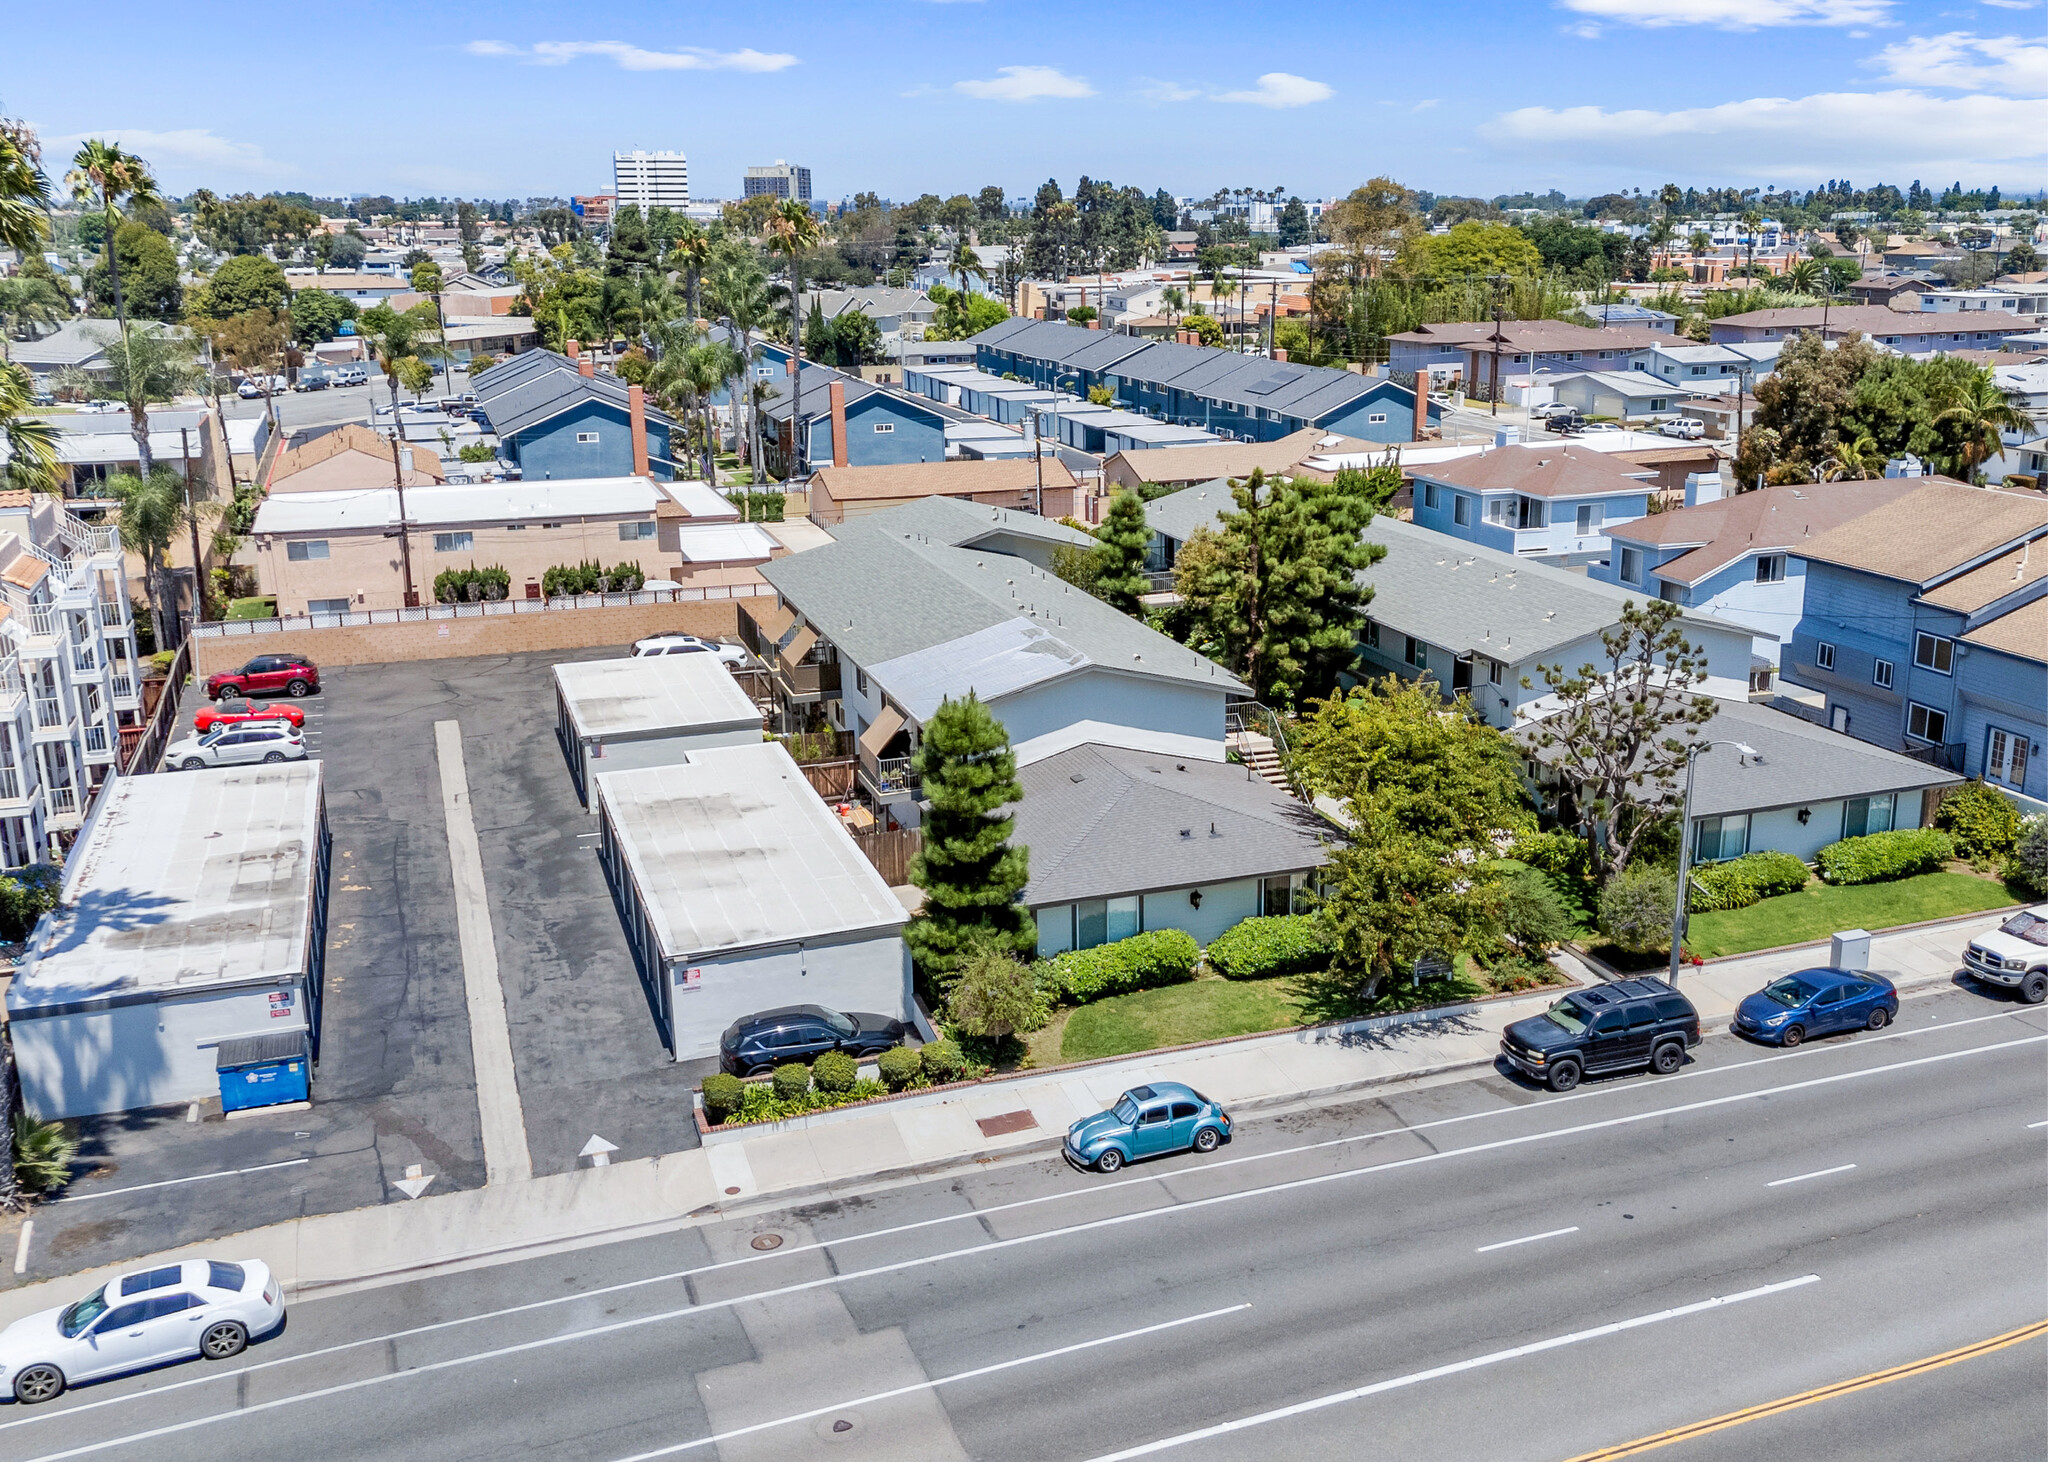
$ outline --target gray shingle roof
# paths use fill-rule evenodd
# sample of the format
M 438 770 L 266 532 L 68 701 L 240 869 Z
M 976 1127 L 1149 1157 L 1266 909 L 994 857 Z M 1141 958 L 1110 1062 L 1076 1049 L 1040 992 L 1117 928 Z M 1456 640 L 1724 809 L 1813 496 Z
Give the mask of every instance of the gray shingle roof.
M 1154 499 L 1146 505 L 1146 520 L 1153 531 L 1179 542 L 1185 542 L 1200 528 L 1215 529 L 1219 512 L 1235 509 L 1228 478 L 1218 478 Z
M 933 495 L 836 526 L 836 536 L 842 537 L 859 528 L 880 528 L 893 533 L 922 535 L 949 547 L 964 548 L 997 534 L 1068 546 L 1091 548 L 1097 542 L 1091 535 L 1054 520 L 1029 513 L 971 503 L 955 498 Z
M 879 389 L 870 383 L 832 368 L 804 362 L 801 381 L 805 419 L 829 414 L 829 386 L 835 382 L 842 384 L 848 407 Z M 778 422 L 788 421 L 796 403 L 796 384 L 786 375 L 777 374 L 767 382 L 778 394 L 761 405 L 761 412 L 767 419 Z
M 9 342 L 7 356 L 23 366 L 48 370 L 94 363 L 102 364 L 108 341 L 118 339 L 118 325 L 108 318 L 65 322 L 51 333 L 36 339 Z M 169 328 L 159 323 L 138 321 L 132 324 L 131 329 L 157 334 L 163 333 Z
M 1306 870 L 1325 863 L 1332 830 L 1311 810 L 1236 764 L 1189 760 L 1156 753 L 1087 744 L 1020 768 L 1024 797 L 1015 807 L 1014 843 L 1030 848 L 1030 879 L 1023 896 L 1028 904 L 1042 905 L 1191 887 Z
M 494 433 L 503 438 L 540 424 L 584 402 L 595 399 L 625 414 L 631 411 L 627 385 L 611 377 L 584 377 L 574 371 L 539 371 L 486 397 L 479 391 L 479 404 Z M 647 420 L 673 426 L 673 419 L 650 403 L 645 406 Z

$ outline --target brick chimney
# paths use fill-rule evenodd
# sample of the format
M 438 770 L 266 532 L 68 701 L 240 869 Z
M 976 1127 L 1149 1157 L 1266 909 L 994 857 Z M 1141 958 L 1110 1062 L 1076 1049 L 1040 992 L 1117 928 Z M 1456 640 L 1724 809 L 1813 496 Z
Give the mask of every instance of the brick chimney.
M 1275 348 L 1272 352 L 1272 357 L 1275 362 L 1285 363 L 1288 359 L 1288 353 L 1286 349 L 1282 348 Z
M 833 440 L 833 465 L 839 467 L 849 466 L 844 384 L 836 380 L 829 384 L 828 391 L 831 425 Z
M 650 461 L 648 444 L 644 388 L 638 384 L 631 384 L 628 389 L 633 459 L 633 474 L 641 476 L 650 476 Z
M 1411 440 L 1418 442 L 1424 440 L 1428 423 L 1429 378 L 1427 371 L 1417 370 L 1414 383 L 1414 413 Z
M 573 338 L 566 341 L 566 353 L 569 359 L 574 360 L 580 358 L 580 342 Z
M 1101 330 L 1101 324 L 1099 318 L 1091 318 L 1086 323 L 1086 328 L 1093 330 Z
M 580 357 L 579 362 L 579 374 L 586 378 L 594 378 L 595 370 L 595 357 Z

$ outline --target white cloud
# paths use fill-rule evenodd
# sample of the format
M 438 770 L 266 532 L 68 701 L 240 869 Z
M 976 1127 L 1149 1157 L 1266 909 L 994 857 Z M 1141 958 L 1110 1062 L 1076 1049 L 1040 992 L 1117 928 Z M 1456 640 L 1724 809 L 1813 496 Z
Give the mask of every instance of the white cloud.
M 1933 37 L 1914 37 L 1906 42 L 1885 47 L 1876 58 L 1887 79 L 1909 84 L 1975 91 L 1992 90 L 2032 96 L 2048 95 L 2048 42 L 2014 37 L 1979 37 L 1969 33 L 1955 32 Z
M 1200 99 L 1203 94 L 1199 89 L 1168 81 L 1151 81 L 1140 88 L 1140 96 L 1149 101 L 1168 103 L 1185 102 Z
M 1960 173 L 1980 172 L 1995 165 L 2048 160 L 2048 99 L 1977 96 L 1942 98 L 1911 89 L 1871 93 L 1827 93 L 1798 98 L 1754 98 L 1711 107 L 1669 111 L 1531 107 L 1500 114 L 1487 130 L 1497 140 L 1543 148 L 1572 147 L 1582 156 L 1642 165 L 1668 162 L 1676 144 L 1698 144 L 1688 155 L 1736 165 L 1747 178 L 1803 172 L 1818 176 L 1843 170 L 1929 168 Z
M 1051 98 L 1060 99 L 1085 98 L 1096 94 L 1094 89 L 1083 79 L 1066 75 L 1052 66 L 1000 66 L 995 78 L 962 80 L 954 83 L 954 90 L 977 99 L 1017 102 Z
M 1893 0 L 1560 0 L 1564 9 L 1601 21 L 1655 28 L 1698 25 L 1730 30 L 1809 25 L 1847 26 L 1885 23 L 1891 11 Z M 1581 23 L 1573 32 L 1593 39 L 1601 31 L 1597 23 Z
M 464 49 L 474 56 L 523 59 L 540 65 L 564 65 L 586 56 L 612 59 L 621 69 L 632 71 L 683 71 L 734 70 L 757 73 L 774 73 L 798 64 L 798 57 L 785 53 L 765 53 L 749 48 L 729 53 L 688 46 L 670 51 L 652 50 L 621 42 L 539 42 L 526 49 L 495 40 L 479 40 L 468 43 Z
M 1441 99 L 1430 98 L 1419 101 L 1410 108 L 1413 113 L 1437 107 Z
M 101 128 L 72 136 L 44 138 L 47 153 L 66 160 L 87 137 L 111 141 L 144 159 L 161 176 L 167 167 L 230 173 L 260 177 L 276 177 L 291 174 L 291 166 L 267 157 L 259 145 L 222 138 L 205 129 L 182 129 L 163 131 L 121 128 Z M 62 168 L 54 168 L 52 173 L 61 174 Z
M 1258 76 L 1256 89 L 1223 92 L 1213 98 L 1219 102 L 1251 104 L 1272 108 L 1293 108 L 1328 100 L 1333 94 L 1332 88 L 1325 83 L 1282 72 L 1273 72 Z
M 2035 8 L 2037 0 L 1981 0 L 1981 3 L 2003 9 L 2012 10 L 2027 10 Z

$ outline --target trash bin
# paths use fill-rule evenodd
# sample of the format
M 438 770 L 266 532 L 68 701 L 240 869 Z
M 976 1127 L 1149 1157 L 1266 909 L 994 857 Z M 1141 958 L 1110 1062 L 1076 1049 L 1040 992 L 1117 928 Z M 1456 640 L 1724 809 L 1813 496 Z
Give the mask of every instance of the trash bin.
M 1830 953 L 1830 964 L 1832 968 L 1845 971 L 1860 972 L 1868 969 L 1869 963 L 1871 934 L 1866 930 L 1856 929 L 1838 932 L 1831 936 Z
M 304 1030 L 222 1041 L 217 1049 L 217 1069 L 224 1112 L 309 1100 L 310 1065 L 308 1041 Z

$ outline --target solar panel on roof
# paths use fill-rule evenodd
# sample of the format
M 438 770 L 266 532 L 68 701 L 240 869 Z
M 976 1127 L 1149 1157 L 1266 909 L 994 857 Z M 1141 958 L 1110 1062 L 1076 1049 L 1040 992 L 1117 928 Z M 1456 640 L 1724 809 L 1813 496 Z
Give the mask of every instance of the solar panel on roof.
M 1276 372 L 1252 384 L 1246 388 L 1249 394 L 1266 395 L 1301 378 L 1306 373 L 1298 370 Z

